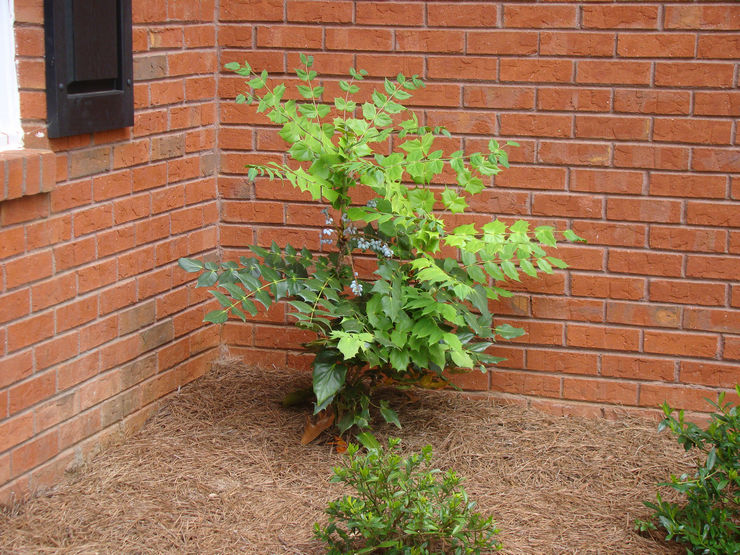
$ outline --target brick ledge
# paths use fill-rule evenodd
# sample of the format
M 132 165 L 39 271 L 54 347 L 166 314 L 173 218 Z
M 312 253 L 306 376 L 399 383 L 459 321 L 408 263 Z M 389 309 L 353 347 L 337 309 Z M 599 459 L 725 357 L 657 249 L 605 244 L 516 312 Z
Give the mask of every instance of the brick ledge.
M 0 202 L 45 192 L 49 192 L 54 188 L 56 181 L 56 164 L 54 151 L 39 149 L 0 150 Z

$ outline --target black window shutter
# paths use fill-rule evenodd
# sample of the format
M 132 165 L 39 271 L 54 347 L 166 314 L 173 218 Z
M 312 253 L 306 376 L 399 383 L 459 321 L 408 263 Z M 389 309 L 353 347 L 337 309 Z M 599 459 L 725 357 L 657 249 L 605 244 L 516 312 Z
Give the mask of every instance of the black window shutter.
M 52 138 L 133 126 L 133 77 L 131 0 L 45 0 L 45 31 L 48 135 Z

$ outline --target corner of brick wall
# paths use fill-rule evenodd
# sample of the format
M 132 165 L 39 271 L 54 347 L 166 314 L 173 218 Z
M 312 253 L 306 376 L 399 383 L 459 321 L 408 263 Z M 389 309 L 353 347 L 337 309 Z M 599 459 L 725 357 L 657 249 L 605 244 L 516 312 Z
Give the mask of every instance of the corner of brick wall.
M 209 300 L 176 265 L 179 256 L 217 257 L 218 223 L 216 131 L 217 127 L 216 84 L 217 58 L 213 3 L 200 1 L 134 2 L 135 123 L 134 127 L 52 140 L 45 138 L 43 1 L 16 2 L 16 38 L 23 124 L 26 131 L 26 149 L 0 153 L 0 394 L 0 503 L 57 481 L 68 467 L 124 432 L 138 428 L 157 407 L 161 399 L 202 374 L 219 351 L 220 333 L 216 326 L 201 326 Z

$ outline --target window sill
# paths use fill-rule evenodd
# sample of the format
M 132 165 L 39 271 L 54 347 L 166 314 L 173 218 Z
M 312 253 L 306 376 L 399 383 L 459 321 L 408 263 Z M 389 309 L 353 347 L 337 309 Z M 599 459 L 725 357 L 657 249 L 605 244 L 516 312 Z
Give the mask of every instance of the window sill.
M 49 192 L 54 188 L 56 181 L 56 164 L 54 152 L 49 150 L 35 149 L 0 150 L 0 202 L 40 193 Z

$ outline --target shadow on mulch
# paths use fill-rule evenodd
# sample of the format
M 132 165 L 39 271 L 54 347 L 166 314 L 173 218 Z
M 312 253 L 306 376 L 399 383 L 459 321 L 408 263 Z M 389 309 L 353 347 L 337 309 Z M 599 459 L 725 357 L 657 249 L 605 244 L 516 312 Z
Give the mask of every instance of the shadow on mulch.
M 312 523 L 323 520 L 325 504 L 343 493 L 341 485 L 329 483 L 332 467 L 342 459 L 326 444 L 299 445 L 306 410 L 284 409 L 279 402 L 288 391 L 307 385 L 311 377 L 303 373 L 249 368 L 237 363 L 223 363 L 183 390 L 137 434 L 101 452 L 52 491 L 0 513 L 0 553 L 190 553 L 317 554 L 326 552 L 312 537 Z M 654 498 L 656 483 L 689 468 L 692 461 L 670 437 L 655 432 L 655 423 L 629 418 L 617 421 L 556 417 L 532 409 L 464 398 L 453 392 L 419 392 L 419 399 L 398 409 L 404 429 L 379 426 L 377 436 L 399 435 L 406 451 L 417 451 L 427 444 L 433 445 L 435 466 L 454 469 L 466 478 L 465 488 L 481 513 L 495 515 L 506 554 L 578 553 L 679 554 L 683 549 L 633 532 L 633 521 L 650 513 L 640 502 Z

